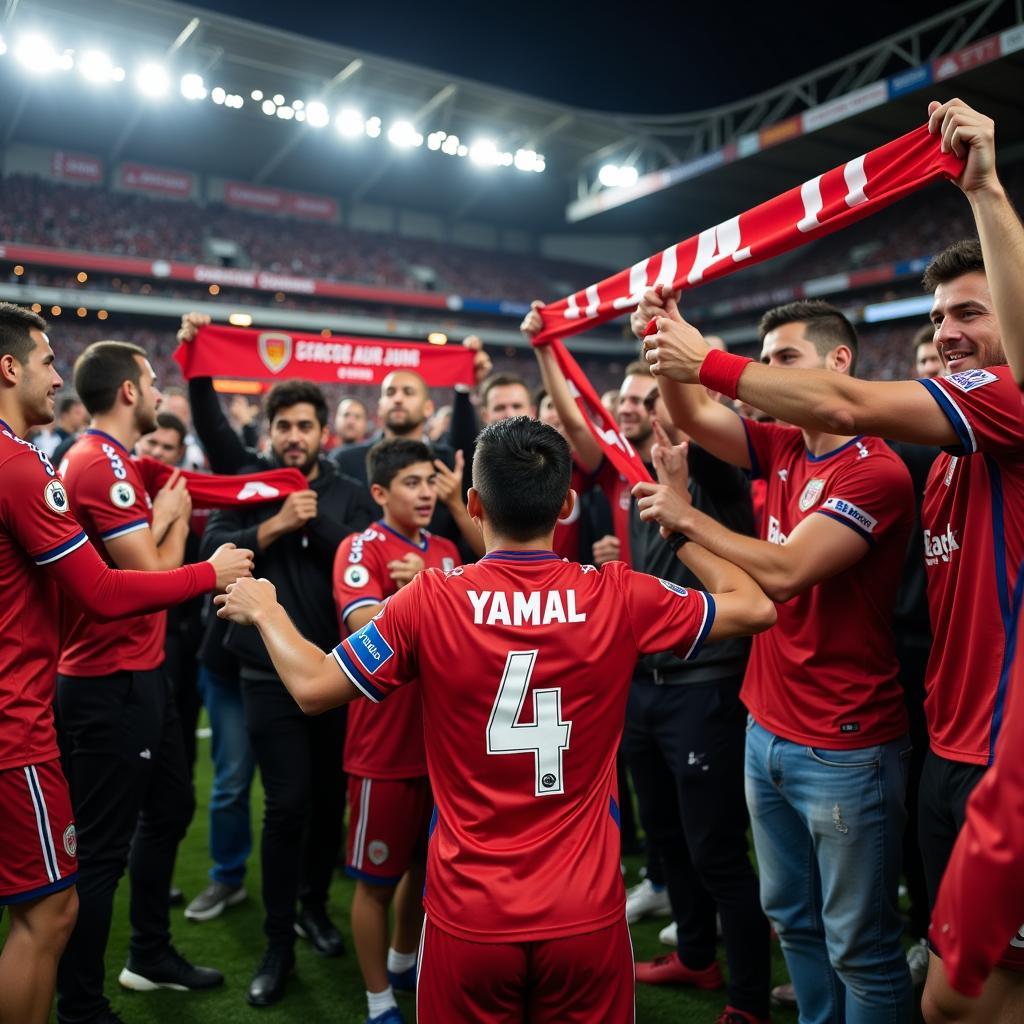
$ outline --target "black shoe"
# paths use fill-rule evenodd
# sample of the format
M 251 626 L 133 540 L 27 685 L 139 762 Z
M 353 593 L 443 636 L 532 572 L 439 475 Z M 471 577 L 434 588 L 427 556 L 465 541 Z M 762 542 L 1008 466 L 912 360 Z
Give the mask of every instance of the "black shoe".
M 92 1019 L 91 1024 L 126 1024 L 118 1014 L 108 1007 L 97 1016 Z
M 182 906 L 185 902 L 185 897 L 183 891 L 179 888 L 175 887 L 171 887 L 169 891 L 169 906 Z
M 225 978 L 221 972 L 211 968 L 193 965 L 178 953 L 173 947 L 169 947 L 166 953 L 158 960 L 150 964 L 143 964 L 136 961 L 129 955 L 128 962 L 117 979 L 122 987 L 135 991 L 152 991 L 163 988 L 179 991 L 202 990 L 215 988 L 223 984 Z
M 294 969 L 295 961 L 294 952 L 291 947 L 279 946 L 270 946 L 265 951 L 247 991 L 247 1000 L 250 1005 L 257 1007 L 268 1006 L 277 1002 L 283 997 L 287 977 Z
M 345 948 L 341 934 L 328 917 L 324 907 L 304 907 L 298 911 L 294 928 L 297 935 L 310 941 L 317 952 L 326 957 L 334 957 L 344 954 Z

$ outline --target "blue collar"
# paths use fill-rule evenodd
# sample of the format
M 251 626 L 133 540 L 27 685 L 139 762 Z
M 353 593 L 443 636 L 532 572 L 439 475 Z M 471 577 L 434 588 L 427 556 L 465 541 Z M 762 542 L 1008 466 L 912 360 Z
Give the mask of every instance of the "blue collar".
M 820 462 L 829 459 L 842 452 L 849 447 L 858 443 L 862 440 L 863 435 L 858 435 L 832 451 L 819 455 L 814 455 L 808 449 L 806 452 L 807 459 L 812 462 Z
M 551 561 L 563 561 L 561 557 L 552 551 L 541 549 L 524 549 L 522 550 L 495 550 L 486 554 L 481 560 L 510 561 L 532 563 Z
M 109 441 L 123 451 L 127 455 L 131 455 L 122 443 L 112 436 L 103 431 L 93 428 L 88 428 L 84 433 L 88 435 L 98 436 Z
M 426 551 L 428 547 L 429 538 L 425 531 L 420 530 L 421 541 L 416 543 L 386 524 L 383 519 L 374 524 L 406 543 L 420 551 Z
M 0 418 L 0 427 L 4 428 L 9 431 L 12 436 L 17 436 L 14 431 L 7 422 Z

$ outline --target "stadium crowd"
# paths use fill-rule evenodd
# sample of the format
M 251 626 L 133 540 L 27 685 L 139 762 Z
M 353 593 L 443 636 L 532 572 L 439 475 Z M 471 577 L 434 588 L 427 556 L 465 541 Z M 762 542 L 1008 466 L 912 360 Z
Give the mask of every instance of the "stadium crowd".
M 630 319 L 639 357 L 626 367 L 584 364 L 617 428 L 598 431 L 568 369 L 542 340 L 539 301 L 522 322 L 536 368 L 506 353 L 498 367 L 479 337 L 467 336 L 475 384 L 432 390 L 411 370 L 389 372 L 375 393 L 279 379 L 261 402 L 220 398 L 210 377 L 172 377 L 168 340 L 150 325 L 123 331 L 48 323 L 27 307 L 0 304 L 0 576 L 10 597 L 0 608 L 0 901 L 11 921 L 0 956 L 0 1024 L 44 1024 L 54 997 L 60 1024 L 119 1024 L 104 985 L 115 888 L 127 870 L 131 937 L 119 984 L 133 991 L 216 989 L 224 974 L 192 962 L 171 938 L 174 857 L 195 810 L 196 725 L 203 705 L 212 731 L 208 886 L 186 903 L 184 917 L 205 926 L 248 898 L 247 869 L 259 857 L 265 942 L 245 994 L 253 1008 L 287 1000 L 298 938 L 329 958 L 347 948 L 326 897 L 339 860 L 356 883 L 348 931 L 362 973 L 367 1024 L 402 1024 L 395 992 L 415 990 L 419 1022 L 625 1022 L 634 1020 L 634 984 L 724 990 L 717 1024 L 767 1024 L 774 1004 L 797 1006 L 805 1024 L 902 1024 L 921 1007 L 928 1024 L 1020 1024 L 1024 998 L 1024 783 L 1016 754 L 1024 735 L 1024 655 L 1017 646 L 1024 567 L 1024 229 L 997 174 L 993 122 L 957 100 L 929 106 L 931 132 L 965 160 L 957 216 L 927 236 L 930 321 L 865 339 L 836 307 L 814 299 L 763 310 L 753 361 L 687 323 L 683 294 L 651 288 Z M 0 231 L 45 243 L 190 259 L 190 214 L 125 196 L 99 200 L 102 236 L 61 189 L 23 181 L 3 202 Z M 390 278 L 392 253 L 326 230 L 301 272 Z M 628 925 L 662 915 L 668 955 L 634 965 Z M 645 879 L 625 892 L 620 859 L 642 840 Z M 258 769 L 266 798 L 258 845 L 249 829 L 252 783 Z M 176 341 L 202 347 L 209 316 L 184 315 Z M 772 932 L 780 943 L 792 984 L 771 989 Z M 628 481 L 614 451 L 636 453 L 651 480 Z M 239 233 L 253 218 L 217 211 Z M 543 287 L 529 266 L 514 286 Z

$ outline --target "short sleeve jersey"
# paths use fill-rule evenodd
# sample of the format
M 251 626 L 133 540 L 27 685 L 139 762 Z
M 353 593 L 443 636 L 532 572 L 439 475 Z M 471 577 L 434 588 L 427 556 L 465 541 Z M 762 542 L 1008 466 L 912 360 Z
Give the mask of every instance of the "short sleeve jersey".
M 960 445 L 937 456 L 929 476 L 921 515 L 930 613 L 934 637 L 926 678 L 926 710 L 931 748 L 940 756 L 956 761 L 984 765 L 991 761 L 1005 706 L 1011 660 L 1012 588 L 1024 556 L 1024 432 L 1020 394 L 1006 365 L 959 372 L 944 378 L 921 381 L 955 428 Z
M 59 756 L 53 719 L 54 688 L 59 646 L 59 591 L 44 569 L 88 542 L 85 533 L 71 511 L 65 488 L 45 454 L 21 439 L 0 419 L 0 593 L 4 594 L 0 606 L 0 771 L 51 760 Z
M 865 539 L 869 549 L 856 564 L 779 605 L 776 627 L 755 637 L 742 692 L 742 699 L 758 723 L 788 741 L 831 749 L 851 749 L 883 743 L 901 736 L 908 728 L 891 628 L 891 616 L 905 550 L 915 515 L 911 478 L 902 461 L 878 438 L 856 437 L 828 454 L 813 456 L 806 448 L 802 432 L 794 427 L 745 421 L 753 477 L 766 481 L 761 538 L 779 545 L 809 516 L 824 515 Z
M 714 601 L 709 595 L 630 571 L 621 561 L 596 567 L 569 563 L 546 551 L 494 551 L 478 562 L 447 573 L 427 570 L 391 598 L 376 618 L 334 649 L 339 666 L 372 702 L 417 679 L 421 683 L 428 768 L 437 807 L 429 846 L 425 906 L 434 924 L 455 935 L 475 942 L 513 942 L 551 939 L 598 930 L 622 918 L 623 910 L 616 762 L 630 680 L 639 654 L 672 648 L 682 657 L 695 657 L 714 622 Z
M 141 475 L 129 453 L 116 439 L 100 431 L 88 430 L 67 453 L 61 467 L 71 506 L 94 545 L 111 566 L 115 565 L 106 553 L 106 542 L 151 527 L 152 506 Z M 166 612 L 157 612 L 108 623 L 96 622 L 75 605 L 67 601 L 67 623 L 58 671 L 65 675 L 92 677 L 122 671 L 154 670 L 163 662 Z
M 412 682 L 385 704 L 360 701 L 349 707 L 344 756 L 344 770 L 350 774 L 373 779 L 399 779 L 419 777 L 427 774 L 421 702 L 418 684 Z M 349 614 L 361 607 L 376 605 L 397 592 L 387 564 L 413 552 L 423 559 L 425 567 L 449 571 L 461 563 L 461 557 L 452 541 L 422 531 L 421 543 L 413 543 L 380 520 L 363 532 L 349 536 L 338 548 L 334 562 L 333 585 L 342 636 L 348 633 L 345 623 Z

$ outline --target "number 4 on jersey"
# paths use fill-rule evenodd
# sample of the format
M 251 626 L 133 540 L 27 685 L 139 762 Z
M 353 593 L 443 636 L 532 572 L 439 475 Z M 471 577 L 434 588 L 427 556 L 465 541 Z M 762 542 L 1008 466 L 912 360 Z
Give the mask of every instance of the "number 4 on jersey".
M 533 754 L 535 761 L 535 796 L 563 793 L 562 752 L 568 748 L 572 722 L 562 721 L 560 688 L 535 690 L 533 694 L 533 723 L 520 723 L 519 718 L 524 705 L 538 651 L 509 652 L 501 682 L 491 713 L 487 730 L 488 754 Z

